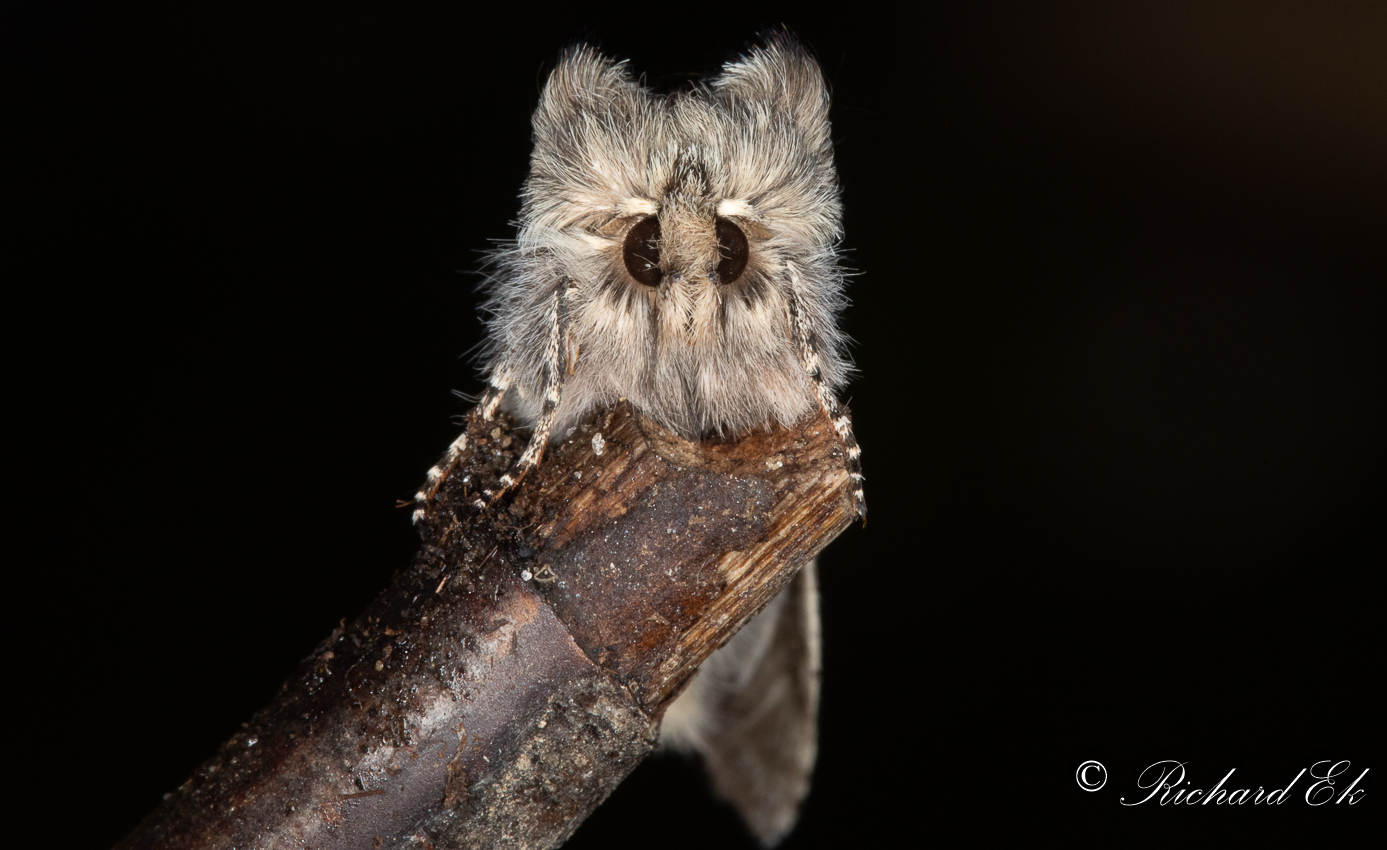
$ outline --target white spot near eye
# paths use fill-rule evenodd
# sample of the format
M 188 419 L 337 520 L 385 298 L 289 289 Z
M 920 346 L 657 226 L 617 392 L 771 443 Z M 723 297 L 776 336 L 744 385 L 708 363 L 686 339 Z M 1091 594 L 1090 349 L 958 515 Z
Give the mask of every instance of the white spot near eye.
M 612 242 L 610 238 L 593 233 L 583 232 L 579 237 L 591 250 L 598 251 L 602 250 L 608 247 Z
M 718 215 L 725 217 L 732 217 L 755 218 L 754 212 L 750 205 L 744 200 L 740 199 L 725 199 L 718 204 L 717 211 Z
M 624 215 L 653 215 L 658 213 L 658 205 L 650 199 L 637 197 L 631 197 L 622 200 L 618 205 L 618 210 Z
M 604 455 L 605 447 L 605 440 L 602 434 L 599 432 L 592 437 L 592 445 L 594 453 L 598 456 Z

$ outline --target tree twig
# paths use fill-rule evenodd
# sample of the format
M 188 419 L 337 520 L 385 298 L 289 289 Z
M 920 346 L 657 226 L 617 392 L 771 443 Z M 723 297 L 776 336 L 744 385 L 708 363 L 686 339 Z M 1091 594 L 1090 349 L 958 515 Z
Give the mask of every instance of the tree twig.
M 588 419 L 529 476 L 509 503 L 481 514 L 467 506 L 511 464 L 522 441 L 512 439 L 509 420 L 483 421 L 475 411 L 468 419 L 470 457 L 446 482 L 421 523 L 422 551 L 356 621 L 329 636 L 278 695 L 122 842 L 119 848 L 308 847 L 557 847 L 654 747 L 663 711 L 702 661 L 785 586 L 799 569 L 854 518 L 840 447 L 826 418 L 719 443 L 685 441 L 640 417 L 625 403 Z

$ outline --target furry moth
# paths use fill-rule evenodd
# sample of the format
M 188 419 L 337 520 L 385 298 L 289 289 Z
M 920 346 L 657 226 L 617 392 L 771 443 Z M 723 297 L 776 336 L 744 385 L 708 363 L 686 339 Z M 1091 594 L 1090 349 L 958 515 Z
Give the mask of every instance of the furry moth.
M 820 409 L 829 417 L 844 448 L 858 510 L 863 513 L 859 449 L 837 395 L 851 372 L 837 318 L 846 303 L 837 249 L 841 234 L 841 204 L 830 136 L 828 90 L 816 61 L 787 33 L 774 33 L 710 79 L 670 95 L 656 94 L 633 77 L 627 65 L 584 45 L 566 51 L 549 77 L 532 120 L 534 144 L 516 239 L 494 252 L 486 304 L 488 336 L 482 357 L 489 387 L 480 404 L 488 419 L 504 408 L 534 429 L 517 465 L 476 502 L 485 509 L 541 462 L 547 445 L 568 433 L 587 412 L 626 399 L 647 416 L 690 440 L 729 435 L 774 422 L 789 426 Z M 819 642 L 814 566 L 811 562 L 786 591 L 713 656 L 667 712 L 661 729 L 665 744 L 701 753 L 719 794 L 731 801 L 763 844 L 775 844 L 792 828 L 809 784 L 816 748 Z M 416 520 L 467 450 L 462 437 L 432 471 L 416 498 Z

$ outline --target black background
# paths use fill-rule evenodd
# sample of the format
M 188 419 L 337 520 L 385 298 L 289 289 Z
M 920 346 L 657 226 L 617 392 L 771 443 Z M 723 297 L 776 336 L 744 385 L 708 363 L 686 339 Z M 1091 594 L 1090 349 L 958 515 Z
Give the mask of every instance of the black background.
M 64 846 L 106 846 L 119 838 L 270 697 L 336 623 L 357 614 L 417 545 L 407 512 L 395 509 L 451 439 L 466 404 L 449 393 L 481 388 L 465 355 L 478 340 L 476 252 L 509 235 L 529 152 L 528 114 L 560 48 L 589 37 L 666 88 L 718 67 L 762 28 L 786 23 L 817 51 L 831 84 L 854 304 L 844 318 L 861 374 L 849 390 L 867 476 L 870 525 L 849 530 L 821 558 L 826 649 L 820 765 L 793 847 L 932 841 L 961 829 L 981 837 L 1023 826 L 1039 837 L 1242 834 L 1303 824 L 1323 840 L 1356 828 L 1377 808 L 1369 772 L 1365 803 L 1310 809 L 1298 795 L 1276 810 L 1120 808 L 1144 765 L 1185 759 L 1195 788 L 1238 768 L 1233 784 L 1277 787 L 1321 758 L 1374 767 L 1382 659 L 1368 572 L 1382 563 L 1382 238 L 1387 196 L 1387 13 L 1373 4 L 957 4 L 885 12 L 854 3 L 823 17 L 747 4 L 669 7 L 346 12 L 329 6 L 260 12 L 195 4 L 101 10 L 44 4 L 12 8 L 3 27 L 18 177 L 37 191 L 16 193 L 9 300 L 15 483 L 12 644 L 28 797 L 52 803 Z M 642 766 L 577 834 L 572 846 L 752 845 L 688 764 L 661 758 Z M 1073 772 L 1087 758 L 1108 764 L 1109 786 L 1081 793 Z

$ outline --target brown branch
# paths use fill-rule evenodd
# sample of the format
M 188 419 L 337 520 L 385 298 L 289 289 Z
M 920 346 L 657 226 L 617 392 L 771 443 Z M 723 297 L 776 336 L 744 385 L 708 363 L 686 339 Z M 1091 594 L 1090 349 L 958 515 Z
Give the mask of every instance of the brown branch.
M 789 582 L 797 570 L 852 521 L 847 474 L 831 425 L 822 417 L 719 444 L 687 442 L 639 417 L 625 404 L 592 417 L 550 455 L 504 506 L 480 514 L 468 506 L 482 485 L 493 486 L 521 446 L 506 420 L 483 422 L 474 410 L 468 421 L 470 459 L 449 478 L 422 524 L 423 545 L 417 557 L 352 625 L 334 631 L 279 694 L 118 846 L 122 848 L 261 847 L 365 848 L 402 844 L 424 847 L 557 847 L 654 747 L 662 712 L 700 663 Z

